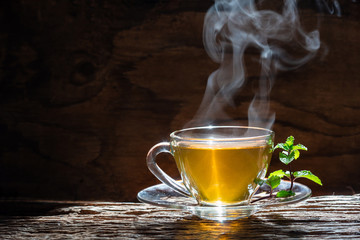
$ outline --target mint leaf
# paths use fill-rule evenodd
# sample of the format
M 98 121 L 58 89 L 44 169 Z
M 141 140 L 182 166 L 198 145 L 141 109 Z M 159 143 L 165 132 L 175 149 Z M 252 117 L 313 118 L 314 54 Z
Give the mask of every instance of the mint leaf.
M 294 141 L 294 137 L 293 136 L 289 136 L 286 141 L 285 144 L 288 145 L 289 149 L 292 149 L 293 147 Z
M 315 175 L 309 171 L 307 170 L 300 170 L 302 171 L 297 171 L 292 174 L 294 175 L 295 179 L 298 178 L 306 178 L 322 186 L 322 183 L 320 179 Z
M 291 151 L 289 155 L 288 153 L 288 157 L 290 162 L 294 160 L 295 158 L 295 153 L 293 150 L 292 153 Z
M 281 162 L 287 165 L 295 159 L 295 153 L 293 152 L 292 151 L 289 155 L 286 151 L 282 151 L 284 152 L 279 153 L 279 158 Z
M 287 165 L 289 163 L 288 159 L 287 152 L 283 152 L 279 153 L 279 160 L 283 163 Z
M 277 198 L 283 198 L 293 196 L 296 194 L 292 191 L 280 190 L 282 191 L 279 191 L 276 195 Z
M 270 177 L 266 180 L 266 182 L 272 189 L 274 189 L 280 185 L 281 180 L 279 176 L 272 176 Z
M 296 150 L 293 150 L 294 155 L 294 159 L 295 159 L 299 158 L 300 154 L 299 150 L 295 149 Z
M 293 146 L 293 150 L 303 150 L 307 151 L 308 150 L 306 146 L 305 148 L 305 146 L 301 144 L 297 144 L 296 146 Z
M 274 148 L 274 150 L 278 148 L 282 149 L 287 151 L 290 150 L 288 145 L 285 143 L 278 143 Z
M 273 176 L 277 176 L 281 178 L 285 176 L 285 172 L 282 170 L 278 170 L 276 171 L 275 171 L 269 174 L 268 178 L 271 178 Z

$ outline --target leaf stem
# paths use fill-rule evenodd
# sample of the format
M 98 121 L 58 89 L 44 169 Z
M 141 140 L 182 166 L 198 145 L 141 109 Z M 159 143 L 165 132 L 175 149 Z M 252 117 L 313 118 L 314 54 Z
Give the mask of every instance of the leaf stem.
M 294 179 L 295 181 L 294 176 L 291 168 L 291 164 L 289 164 L 290 179 L 291 183 L 289 191 L 292 191 L 293 185 Z

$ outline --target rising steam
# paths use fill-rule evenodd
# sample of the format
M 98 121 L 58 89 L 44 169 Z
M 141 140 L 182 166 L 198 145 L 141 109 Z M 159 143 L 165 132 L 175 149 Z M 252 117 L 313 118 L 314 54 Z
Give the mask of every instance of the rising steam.
M 304 64 L 314 57 L 320 47 L 319 33 L 317 30 L 310 32 L 305 32 L 300 24 L 296 0 L 284 0 L 279 12 L 266 9 L 259 9 L 264 1 L 244 0 L 215 0 L 215 4 L 209 9 L 205 17 L 203 33 L 203 38 L 205 49 L 212 60 L 220 64 L 219 69 L 212 73 L 208 79 L 206 91 L 200 107 L 194 119 L 189 125 L 217 125 L 216 118 L 226 116 L 224 109 L 229 106 L 235 107 L 234 97 L 244 85 L 246 77 L 244 62 L 244 51 L 249 48 L 256 49 L 259 53 L 259 62 L 261 69 L 259 80 L 259 88 L 248 109 L 248 126 L 271 128 L 276 115 L 269 110 L 269 95 L 274 81 L 274 77 L 277 71 L 281 71 L 294 69 Z M 301 50 L 294 53 L 290 46 L 295 46 Z

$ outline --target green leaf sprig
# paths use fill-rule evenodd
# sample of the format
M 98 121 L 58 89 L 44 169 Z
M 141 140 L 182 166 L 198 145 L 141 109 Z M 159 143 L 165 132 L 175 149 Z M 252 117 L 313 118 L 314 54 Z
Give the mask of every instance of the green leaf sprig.
M 309 171 L 305 170 L 297 171 L 293 172 L 291 166 L 292 162 L 300 157 L 300 150 L 308 151 L 307 147 L 301 144 L 294 145 L 294 140 L 295 140 L 293 136 L 289 136 L 286 140 L 286 142 L 277 144 L 274 148 L 274 150 L 279 148 L 283 150 L 279 154 L 279 158 L 281 162 L 288 166 L 289 170 L 285 172 L 282 170 L 278 170 L 270 174 L 269 176 L 275 175 L 281 178 L 286 177 L 290 180 L 291 184 L 289 190 L 287 191 L 284 190 L 277 193 L 277 197 L 286 197 L 296 195 L 292 191 L 294 181 L 298 178 L 306 178 L 322 186 L 321 180 L 315 175 Z
M 280 143 L 275 146 L 272 150 L 273 151 L 276 149 L 283 149 L 279 154 L 279 158 L 281 162 L 288 166 L 288 171 L 277 170 L 269 174 L 268 178 L 264 180 L 257 179 L 256 181 L 259 185 L 266 184 L 270 186 L 270 192 L 269 196 L 253 201 L 254 202 L 266 198 L 270 198 L 274 197 L 273 194 L 273 190 L 280 185 L 281 179 L 285 177 L 289 179 L 291 183 L 290 184 L 290 188 L 287 190 L 282 190 L 278 192 L 275 197 L 280 198 L 294 196 L 295 192 L 291 191 L 293 190 L 294 181 L 299 178 L 306 178 L 322 186 L 321 180 L 315 175 L 311 172 L 307 170 L 295 171 L 292 170 L 291 165 L 292 162 L 300 157 L 300 150 L 307 151 L 307 147 L 301 144 L 294 145 L 294 140 L 295 140 L 293 136 L 289 136 L 284 143 Z

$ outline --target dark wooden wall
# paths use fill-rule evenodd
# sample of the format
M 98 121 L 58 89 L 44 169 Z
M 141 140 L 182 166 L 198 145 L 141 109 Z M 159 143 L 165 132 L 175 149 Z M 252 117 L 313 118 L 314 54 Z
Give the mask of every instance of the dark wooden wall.
M 213 1 L 154 0 L 150 1 L 113 0 L 97 1 L 58 1 L 54 0 L 28 1 L 11 0 L 1 2 L 0 67 L 0 196 L 7 198 L 18 197 L 51 199 L 135 201 L 138 190 L 159 182 L 148 172 L 145 162 L 146 153 L 153 144 L 166 139 L 170 132 L 183 127 L 194 115 L 201 101 L 208 76 L 218 67 L 205 53 L 202 43 L 202 26 L 205 13 Z M 275 129 L 277 141 L 282 141 L 291 134 L 309 149 L 295 165 L 297 169 L 307 168 L 317 174 L 325 182 L 322 188 L 305 181 L 313 190 L 315 194 L 323 194 L 360 192 L 360 68 L 360 5 L 352 1 L 342 0 L 342 17 L 324 15 L 320 29 L 323 46 L 317 58 L 299 70 L 278 74 L 271 96 L 271 107 L 276 113 Z M 304 6 L 302 21 L 309 29 L 313 28 L 314 12 Z M 161 165 L 173 175 L 177 175 L 174 164 L 164 158 Z M 273 158 L 270 170 L 281 167 L 277 159 Z

